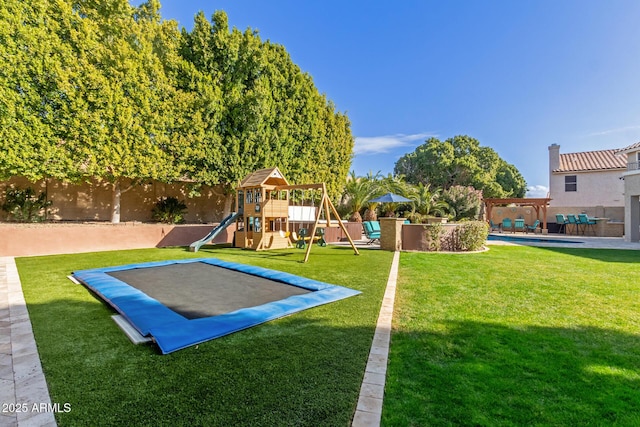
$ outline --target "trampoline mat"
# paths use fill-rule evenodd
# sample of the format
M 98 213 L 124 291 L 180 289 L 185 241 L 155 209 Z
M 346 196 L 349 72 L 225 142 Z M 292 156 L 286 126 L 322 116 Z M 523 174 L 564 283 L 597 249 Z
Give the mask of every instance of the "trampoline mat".
M 126 283 L 158 301 L 173 311 L 188 319 L 194 319 L 215 316 L 284 299 L 294 295 L 303 295 L 311 292 L 310 290 L 241 272 L 201 262 L 160 266 L 108 272 L 107 274 Z

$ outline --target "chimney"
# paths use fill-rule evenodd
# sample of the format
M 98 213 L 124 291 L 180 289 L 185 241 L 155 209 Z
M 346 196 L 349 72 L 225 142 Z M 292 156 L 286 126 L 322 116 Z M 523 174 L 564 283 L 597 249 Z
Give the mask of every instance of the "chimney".
M 553 171 L 560 168 L 560 155 L 559 151 L 560 149 L 560 145 L 554 143 L 548 147 L 549 153 L 549 174 L 551 175 Z

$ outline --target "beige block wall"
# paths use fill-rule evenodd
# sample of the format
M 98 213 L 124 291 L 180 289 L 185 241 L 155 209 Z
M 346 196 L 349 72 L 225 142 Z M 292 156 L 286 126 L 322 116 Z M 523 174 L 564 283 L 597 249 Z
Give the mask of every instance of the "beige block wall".
M 111 215 L 112 187 L 109 183 L 94 181 L 87 183 L 67 183 L 52 179 L 32 183 L 21 177 L 15 177 L 0 183 L 0 204 L 4 203 L 5 192 L 8 187 L 18 187 L 22 188 L 31 187 L 38 192 L 47 191 L 47 199 L 51 201 L 52 205 L 49 209 L 48 219 L 70 221 L 109 221 Z M 224 198 L 220 187 L 203 186 L 200 190 L 200 197 L 188 198 L 189 185 L 185 183 L 167 184 L 155 181 L 137 185 L 121 195 L 121 222 L 138 221 L 144 222 L 152 221 L 152 210 L 156 201 L 163 197 L 168 197 L 172 196 L 184 201 L 187 206 L 187 212 L 184 219 L 189 223 L 210 223 L 222 220 L 224 204 Z M 6 220 L 6 213 L 0 210 L 0 220 Z
M 620 223 L 624 221 L 624 207 L 614 206 L 582 206 L 550 207 L 547 208 L 547 223 L 556 223 L 556 214 L 576 214 L 586 213 L 590 217 L 607 218 L 611 221 Z M 492 209 L 492 219 L 495 224 L 499 224 L 506 218 L 513 220 L 517 218 L 524 218 L 526 224 L 533 224 L 537 218 L 535 209 L 531 207 L 519 207 L 499 206 Z M 543 222 L 543 212 L 540 208 L 540 221 Z

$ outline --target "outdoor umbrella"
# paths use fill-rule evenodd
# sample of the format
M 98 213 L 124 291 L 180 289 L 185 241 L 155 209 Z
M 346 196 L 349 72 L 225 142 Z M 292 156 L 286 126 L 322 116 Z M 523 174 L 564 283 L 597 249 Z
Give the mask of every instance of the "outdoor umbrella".
M 387 193 L 387 194 L 371 200 L 368 201 L 371 203 L 398 203 L 411 202 L 411 200 L 399 195 L 392 193 Z

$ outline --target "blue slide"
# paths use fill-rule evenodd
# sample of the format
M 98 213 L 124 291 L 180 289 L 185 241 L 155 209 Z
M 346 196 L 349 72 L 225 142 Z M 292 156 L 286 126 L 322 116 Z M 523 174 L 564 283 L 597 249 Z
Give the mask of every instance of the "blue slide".
M 233 212 L 221 221 L 219 225 L 214 228 L 203 238 L 195 242 L 190 245 L 190 251 L 197 252 L 201 246 L 212 242 L 215 237 L 223 230 L 225 229 L 236 220 L 237 217 L 241 215 L 239 212 Z

